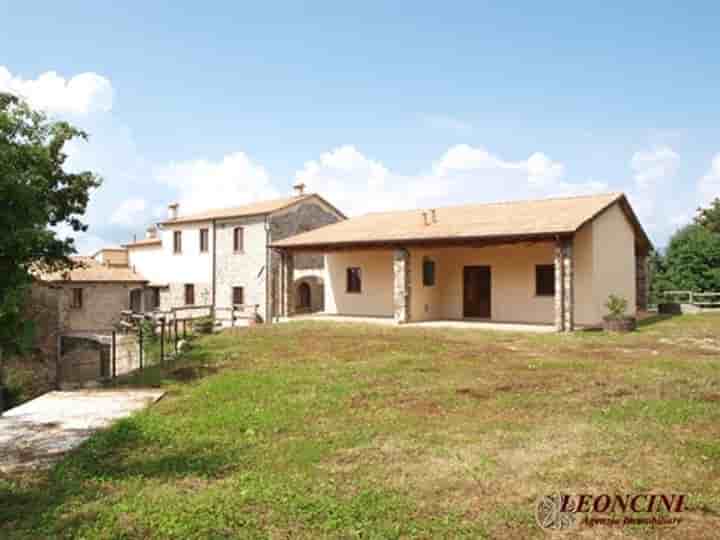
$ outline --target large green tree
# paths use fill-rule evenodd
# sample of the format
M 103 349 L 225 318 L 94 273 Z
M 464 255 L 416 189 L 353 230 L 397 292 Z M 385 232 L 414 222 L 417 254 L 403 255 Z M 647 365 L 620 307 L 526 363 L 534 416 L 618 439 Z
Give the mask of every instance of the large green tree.
M 89 191 L 100 184 L 100 178 L 91 172 L 71 173 L 64 170 L 66 155 L 63 150 L 67 142 L 75 138 L 85 139 L 88 135 L 64 121 L 51 121 L 42 113 L 32 110 L 20 99 L 10 94 L 0 93 L 0 232 L 0 333 L 0 412 L 3 406 L 2 354 L 21 351 L 27 344 L 32 331 L 31 322 L 23 320 L 23 306 L 31 280 L 31 269 L 56 270 L 73 266 L 69 256 L 75 252 L 73 239 L 60 239 L 51 227 L 64 224 L 76 231 L 85 231 L 87 227 L 81 220 L 89 199 Z
M 699 224 L 691 224 L 681 229 L 672 236 L 662 262 L 660 279 L 664 290 L 691 290 L 697 292 L 720 291 L 720 234 L 714 233 Z
M 709 231 L 720 235 L 720 197 L 713 200 L 707 208 L 698 208 L 698 213 L 695 219 L 695 223 L 703 227 Z

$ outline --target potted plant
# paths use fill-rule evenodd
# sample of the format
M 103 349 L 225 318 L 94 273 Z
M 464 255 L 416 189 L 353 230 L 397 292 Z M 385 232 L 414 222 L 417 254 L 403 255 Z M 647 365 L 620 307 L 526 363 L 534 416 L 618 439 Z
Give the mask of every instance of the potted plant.
M 605 304 L 609 314 L 603 318 L 603 330 L 613 332 L 629 332 L 635 330 L 637 326 L 637 322 L 635 317 L 626 315 L 628 303 L 626 299 L 617 295 L 611 294 Z

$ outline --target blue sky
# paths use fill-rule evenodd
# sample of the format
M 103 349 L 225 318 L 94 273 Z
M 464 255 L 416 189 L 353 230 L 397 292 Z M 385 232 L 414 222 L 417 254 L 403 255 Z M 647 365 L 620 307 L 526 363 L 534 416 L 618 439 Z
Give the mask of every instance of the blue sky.
M 91 143 L 70 147 L 69 167 L 98 169 L 106 183 L 95 193 L 88 214 L 90 233 L 77 241 L 82 252 L 126 240 L 163 215 L 165 204 L 179 199 L 182 211 L 239 204 L 258 198 L 287 195 L 298 178 L 351 214 L 376 210 L 620 190 L 626 192 L 658 246 L 703 203 L 720 194 L 719 4 L 694 3 L 692 10 L 676 2 L 641 2 L 586 6 L 573 2 L 539 3 L 396 3 L 367 1 L 351 6 L 337 2 L 280 3 L 78 2 L 49 3 L 41 8 L 29 2 L 3 2 L 0 41 L 0 89 L 16 91 L 54 116 L 69 119 L 91 132 Z

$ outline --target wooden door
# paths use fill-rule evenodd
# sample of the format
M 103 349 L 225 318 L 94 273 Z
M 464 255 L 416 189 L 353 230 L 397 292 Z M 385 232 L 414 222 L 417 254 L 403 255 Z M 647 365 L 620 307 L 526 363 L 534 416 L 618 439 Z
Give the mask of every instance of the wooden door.
M 466 266 L 464 269 L 463 292 L 463 317 L 486 318 L 491 318 L 491 270 L 489 266 Z

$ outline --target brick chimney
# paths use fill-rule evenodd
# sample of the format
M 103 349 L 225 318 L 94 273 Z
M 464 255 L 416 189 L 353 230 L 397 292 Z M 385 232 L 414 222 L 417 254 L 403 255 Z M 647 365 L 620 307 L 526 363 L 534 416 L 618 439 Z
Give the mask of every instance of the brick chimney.
M 153 225 L 154 226 L 149 226 L 146 230 L 146 239 L 155 239 L 157 236 L 157 228 Z

